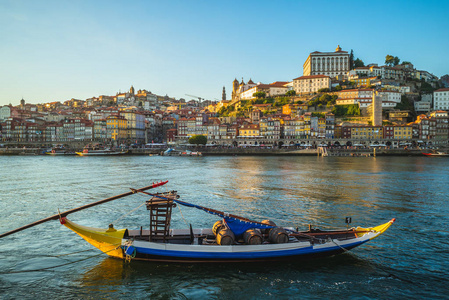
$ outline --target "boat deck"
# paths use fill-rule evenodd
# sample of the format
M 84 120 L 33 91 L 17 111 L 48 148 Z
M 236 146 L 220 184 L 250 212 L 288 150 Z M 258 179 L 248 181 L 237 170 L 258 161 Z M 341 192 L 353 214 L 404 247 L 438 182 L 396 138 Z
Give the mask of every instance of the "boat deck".
M 170 235 L 164 238 L 160 237 L 152 237 L 151 242 L 159 243 L 195 245 L 217 245 L 216 238 L 211 229 L 193 229 L 191 234 L 189 229 L 170 229 Z M 345 231 L 322 231 L 318 229 L 314 229 L 311 231 L 301 232 L 290 234 L 288 243 L 309 242 L 312 244 L 321 244 L 333 239 L 342 241 L 357 238 L 356 232 L 352 229 Z M 131 239 L 137 241 L 143 241 L 150 242 L 150 231 L 141 229 L 139 230 L 128 230 L 123 239 Z M 236 240 L 236 245 L 245 245 L 243 239 Z M 264 235 L 264 244 L 269 244 L 267 235 Z

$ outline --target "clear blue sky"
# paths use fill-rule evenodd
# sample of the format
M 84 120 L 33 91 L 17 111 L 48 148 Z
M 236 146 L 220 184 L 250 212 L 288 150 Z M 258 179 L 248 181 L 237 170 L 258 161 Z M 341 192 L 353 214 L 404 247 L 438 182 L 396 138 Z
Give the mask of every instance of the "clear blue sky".
M 354 54 L 366 63 L 384 63 L 386 54 L 397 56 L 402 60 L 411 61 L 416 68 L 426 70 L 440 77 L 449 73 L 449 1 L 261 1 L 80 1 L 48 1 L 0 0 L 0 105 L 10 104 L 17 105 L 22 97 L 29 103 L 64 101 L 72 98 L 83 99 L 100 95 L 113 95 L 120 90 L 125 91 L 132 85 L 137 89 L 146 89 L 158 94 L 179 98 L 191 94 L 213 100 L 220 99 L 224 85 L 229 99 L 234 78 L 266 83 L 291 80 L 302 75 L 302 66 L 309 53 L 315 51 L 333 51 L 338 44 L 346 51 L 354 50 Z

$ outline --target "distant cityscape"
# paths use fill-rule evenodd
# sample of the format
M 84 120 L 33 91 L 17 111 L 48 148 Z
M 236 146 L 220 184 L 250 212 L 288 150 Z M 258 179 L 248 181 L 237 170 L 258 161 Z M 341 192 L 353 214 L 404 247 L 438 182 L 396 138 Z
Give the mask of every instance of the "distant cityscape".
M 63 144 L 75 142 L 88 144 L 99 143 L 112 146 L 127 145 L 141 146 L 150 143 L 164 143 L 168 145 L 187 144 L 190 137 L 198 135 L 206 136 L 208 145 L 240 147 L 269 146 L 274 147 L 332 145 L 366 145 L 378 143 L 393 147 L 402 147 L 408 145 L 447 146 L 449 138 L 449 74 L 439 78 L 427 71 L 416 69 L 411 62 L 401 62 L 398 57 L 386 55 L 384 66 L 372 63 L 366 65 L 362 60 L 353 56 L 353 51 L 343 51 L 339 45 L 333 52 L 311 52 L 303 66 L 303 75 L 288 81 L 278 81 L 266 84 L 251 80 L 235 79 L 232 83 L 232 91 L 228 99 L 225 87 L 221 90 L 221 100 L 207 100 L 199 96 L 189 95 L 180 99 L 157 95 L 145 89 L 136 90 L 132 85 L 127 92 L 82 99 L 73 99 L 32 105 L 22 98 L 19 105 L 0 106 L 0 140 L 2 145 L 31 143 L 46 145 Z

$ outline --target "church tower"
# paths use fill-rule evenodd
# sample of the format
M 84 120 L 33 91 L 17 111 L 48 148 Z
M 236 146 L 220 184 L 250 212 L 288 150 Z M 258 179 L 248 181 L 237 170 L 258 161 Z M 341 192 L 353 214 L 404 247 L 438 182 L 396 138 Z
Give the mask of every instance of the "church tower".
M 223 87 L 222 98 L 222 100 L 226 100 L 226 94 L 225 87 Z
M 129 92 L 131 95 L 134 95 L 135 93 L 134 87 L 132 85 Z
M 238 92 L 239 84 L 238 80 L 235 77 L 235 80 L 233 82 L 232 99 L 233 100 L 234 100 L 238 97 L 237 92 Z

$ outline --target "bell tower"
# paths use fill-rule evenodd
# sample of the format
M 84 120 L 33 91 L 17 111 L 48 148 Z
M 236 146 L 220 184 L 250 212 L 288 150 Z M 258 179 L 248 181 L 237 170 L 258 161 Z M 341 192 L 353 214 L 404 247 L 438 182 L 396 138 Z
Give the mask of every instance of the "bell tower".
M 239 84 L 238 80 L 235 77 L 235 80 L 233 82 L 232 99 L 233 100 L 234 100 L 238 97 L 237 92 L 238 92 Z
M 225 87 L 223 87 L 222 96 L 222 100 L 226 100 L 226 94 Z

